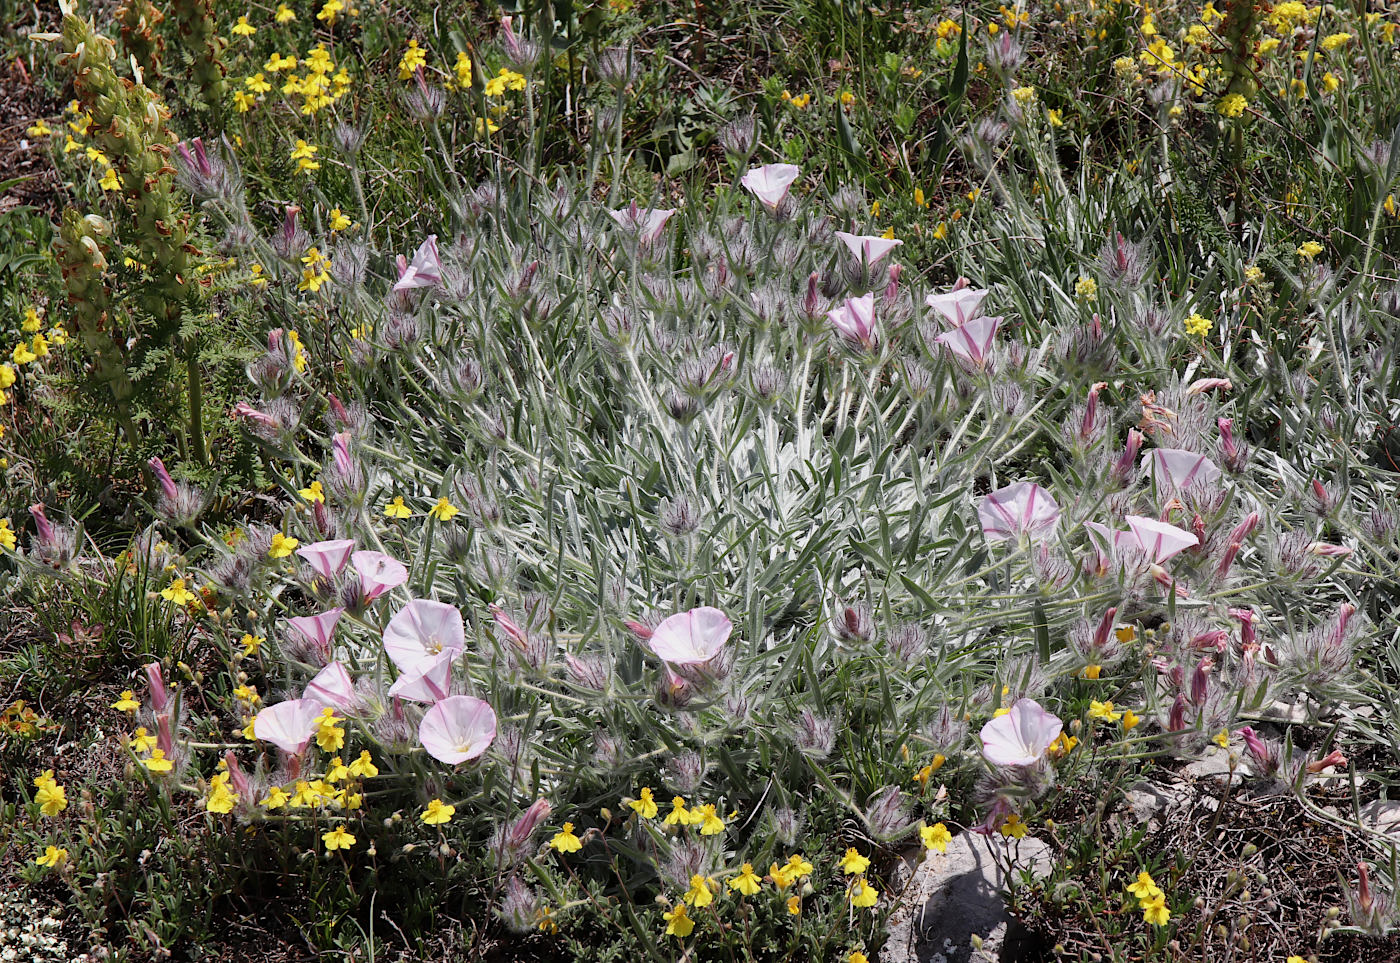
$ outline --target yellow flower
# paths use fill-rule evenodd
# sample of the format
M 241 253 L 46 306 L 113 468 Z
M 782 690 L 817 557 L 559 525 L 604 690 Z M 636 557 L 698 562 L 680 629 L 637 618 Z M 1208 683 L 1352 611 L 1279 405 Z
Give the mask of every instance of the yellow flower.
M 674 796 L 672 802 L 672 809 L 663 822 L 667 825 L 675 825 L 680 826 L 689 825 L 691 821 L 691 813 L 687 808 L 684 798 L 680 796 Z
M 1087 666 L 1082 670 L 1081 675 L 1085 680 L 1097 680 L 1101 677 L 1102 666 L 1096 664 L 1092 664 Z
M 250 633 L 245 633 L 240 640 L 240 643 L 243 647 L 243 656 L 246 657 L 257 654 L 260 647 L 265 641 L 265 637 L 255 636 Z
M 47 817 L 52 817 L 67 808 L 66 790 L 52 778 L 52 770 L 48 770 L 45 775 L 49 778 L 42 776 L 34 781 L 37 788 L 34 798 L 35 803 L 39 805 L 41 813 Z
M 275 73 L 294 68 L 297 64 L 297 59 L 294 57 L 284 57 L 278 52 L 274 52 L 265 64 L 263 69 L 273 73 Z
M 205 802 L 206 811 L 217 814 L 227 814 L 231 812 L 237 800 L 237 794 L 233 792 L 223 783 L 218 783 L 211 786 L 211 791 Z
M 352 225 L 351 219 L 345 215 L 337 206 L 330 211 L 329 222 L 329 228 L 333 231 L 342 231 L 348 228 Z
M 1323 246 L 1319 243 L 1315 241 L 1307 241 L 1298 247 L 1296 252 L 1299 257 L 1306 259 L 1313 259 L 1323 250 Z
M 137 712 L 140 708 L 140 703 L 135 698 L 132 690 L 124 690 L 121 695 L 118 701 L 112 704 L 111 708 L 124 712 Z
M 9 519 L 0 519 L 0 548 L 12 551 L 16 548 L 17 540 L 14 532 L 10 527 Z
M 1034 103 L 1038 97 L 1035 88 L 1027 86 L 1022 86 L 1013 89 L 1011 92 L 1013 98 L 1019 106 L 1026 107 Z
M 434 505 L 429 511 L 428 514 L 437 520 L 445 522 L 450 520 L 461 511 L 453 506 L 446 497 L 440 497 Z
M 296 18 L 295 13 L 284 3 L 280 3 L 277 7 L 274 16 L 274 20 L 276 24 L 281 25 L 294 21 Z
M 1212 741 L 1218 746 L 1223 749 L 1228 749 L 1230 741 L 1229 730 L 1223 729 L 1212 737 Z
M 385 505 L 383 511 L 384 516 L 393 519 L 404 519 L 410 517 L 412 512 L 404 503 L 403 496 L 396 496 L 393 500 Z
M 325 781 L 332 784 L 347 779 L 351 774 L 349 768 L 345 766 L 340 756 L 335 756 L 327 767 L 327 771 L 325 777 Z
M 1121 718 L 1121 713 L 1114 712 L 1114 706 L 1112 701 L 1103 702 L 1095 701 L 1091 701 L 1089 711 L 1090 718 L 1111 722 L 1118 722 Z
M 1393 217 L 1397 217 L 1397 205 L 1394 195 L 1390 193 L 1387 197 L 1383 205 L 1383 207 L 1387 214 Z
M 256 32 L 256 28 L 248 23 L 248 19 L 246 15 L 240 15 L 235 24 L 230 30 L 232 34 L 240 36 L 253 36 Z
M 372 761 L 370 754 L 367 750 L 362 750 L 359 757 L 348 766 L 351 775 L 361 778 L 370 778 L 378 775 L 379 771 Z
M 1047 119 L 1051 126 L 1058 128 L 1063 126 L 1062 110 L 1058 109 L 1047 109 L 1046 114 Z
M 343 826 L 337 826 L 333 831 L 325 833 L 321 837 L 328 852 L 333 852 L 337 850 L 348 850 L 356 841 L 356 837 L 346 831 Z
M 627 803 L 631 809 L 644 819 L 653 819 L 658 813 L 658 807 L 653 797 L 652 790 L 648 787 L 643 787 L 639 793 L 639 798 Z
M 245 684 L 241 684 L 232 691 L 235 698 L 250 705 L 254 704 L 262 700 L 259 696 L 255 687 L 251 687 Z
M 291 808 L 307 808 L 315 805 L 318 800 L 318 794 L 308 781 L 298 780 L 295 784 L 295 791 L 287 802 Z
M 345 731 L 336 724 L 342 721 L 334 715 L 334 710 L 328 707 L 323 709 L 319 719 L 316 740 L 317 744 L 323 751 L 334 752 L 343 748 L 345 743 Z
M 1025 837 L 1028 833 L 1028 827 L 1021 819 L 1019 815 L 1013 813 L 1007 817 L 1000 829 L 1001 834 L 1005 837 L 1020 839 Z
M 322 484 L 319 480 L 314 480 L 306 487 L 298 490 L 298 495 L 305 500 L 312 503 L 325 503 L 325 496 Z
M 327 0 L 315 17 L 317 19 L 328 24 L 333 24 L 336 16 L 345 8 L 341 0 Z
M 948 228 L 946 222 L 939 222 L 932 233 L 933 240 L 945 240 L 948 235 Z
M 1141 903 L 1140 907 L 1143 912 L 1144 921 L 1154 926 L 1165 926 L 1170 918 L 1170 912 L 1167 908 L 1163 897 L 1159 896 L 1155 899 Z
M 1126 625 L 1115 629 L 1115 636 L 1120 643 L 1125 644 L 1131 644 L 1136 640 L 1137 634 L 1135 625 Z
M 838 864 L 845 875 L 857 875 L 864 874 L 870 866 L 870 860 L 862 855 L 854 848 L 848 848 Z
M 1244 113 L 1248 106 L 1248 101 L 1244 96 L 1238 93 L 1231 93 L 1221 98 L 1216 105 L 1216 111 L 1222 116 L 1229 118 L 1238 118 Z
M 270 83 L 265 80 L 263 73 L 260 72 L 244 79 L 244 86 L 254 94 L 264 94 L 270 92 L 272 88 Z
M 785 890 L 795 882 L 796 878 L 791 871 L 788 866 L 779 864 L 775 862 L 770 865 L 769 877 L 779 890 Z
M 127 742 L 133 753 L 142 754 L 150 752 L 156 746 L 158 739 L 154 736 L 150 735 L 145 727 L 138 727 L 132 736 Z
M 927 204 L 926 198 L 922 188 L 916 187 L 913 192 L 913 199 L 916 207 L 921 208 L 925 208 Z
M 1125 731 L 1129 731 L 1141 723 L 1141 718 L 1130 709 L 1125 709 L 1122 715 L 1122 725 Z
M 723 820 L 716 812 L 715 804 L 707 804 L 691 811 L 691 823 L 700 825 L 699 834 L 706 836 L 716 835 L 724 832 L 725 824 Z
M 275 559 L 288 557 L 299 544 L 299 540 L 294 537 L 288 537 L 277 531 L 272 537 L 271 544 L 268 552 L 268 556 Z
M 36 857 L 35 863 L 39 865 L 52 868 L 57 866 L 68 858 L 68 851 L 64 848 L 57 847 L 53 845 L 48 845 L 42 855 Z
M 1350 42 L 1352 35 L 1348 33 L 1343 32 L 1329 35 L 1321 40 L 1318 45 L 1324 50 L 1330 52 Z
M 164 751 L 159 748 L 154 748 L 151 753 L 150 756 L 142 761 L 145 767 L 152 772 L 161 773 L 170 772 L 173 768 L 173 763 L 165 757 Z
M 702 875 L 696 874 L 691 876 L 689 889 L 681 896 L 684 902 L 700 908 L 710 905 L 713 901 L 713 894 L 710 888 L 710 881 Z
M 104 191 L 115 191 L 121 188 L 120 182 L 114 170 L 109 167 L 104 173 L 98 183 L 99 187 Z
M 847 963 L 870 963 L 868 958 L 862 951 L 852 951 L 848 957 Z
M 1213 322 L 1197 313 L 1193 313 L 1185 320 L 1184 325 L 1187 334 L 1194 337 L 1204 337 L 1209 334 L 1213 326 Z
M 494 98 L 502 96 L 507 89 L 514 90 L 524 90 L 526 86 L 526 81 L 523 75 L 502 67 L 497 75 L 486 81 L 484 91 L 487 97 Z
M 1062 732 L 1051 742 L 1048 748 L 1052 755 L 1057 758 L 1066 754 L 1073 750 L 1078 744 L 1078 740 L 1075 736 Z
M 1308 963 L 1303 957 L 1296 955 L 1291 955 L 1287 958 L 1286 963 Z
M 195 594 L 188 589 L 184 578 L 175 578 L 167 587 L 160 592 L 161 597 L 180 606 L 187 606 L 196 599 Z
M 417 70 L 426 64 L 426 53 L 420 48 L 416 39 L 411 39 L 398 65 L 398 80 L 409 80 Z
M 281 786 L 272 786 L 268 791 L 267 797 L 259 803 L 268 810 L 281 808 L 287 805 L 291 797 Z
M 1145 871 L 1139 873 L 1135 882 L 1127 887 L 1128 892 L 1141 901 L 1148 901 L 1163 897 L 1163 893 L 1151 875 Z
M 739 874 L 729 879 L 728 884 L 729 888 L 738 892 L 744 896 L 752 896 L 758 893 L 761 883 L 760 877 L 755 874 L 751 863 L 744 863 Z
M 931 826 L 925 826 L 920 829 L 920 833 L 923 844 L 926 849 L 942 853 L 946 852 L 948 845 L 953 838 L 943 822 L 939 822 Z
M 582 841 L 573 833 L 574 825 L 570 822 L 565 822 L 560 833 L 554 834 L 548 845 L 560 853 L 567 853 L 576 852 L 582 849 Z
M 854 883 L 850 891 L 850 902 L 853 907 L 862 908 L 874 907 L 878 903 L 879 894 L 877 890 L 862 878 L 858 878 Z
M 458 86 L 464 90 L 471 87 L 473 75 L 470 57 L 464 52 L 458 51 L 453 68 L 457 81 Z
M 256 104 L 256 99 L 253 95 L 240 91 L 233 91 L 233 97 L 236 109 L 240 113 L 248 113 Z
M 26 130 L 28 136 L 37 138 L 51 134 L 53 130 L 41 119 L 37 119 L 35 123 Z
M 1083 301 L 1091 301 L 1096 298 L 1098 291 L 1098 285 L 1096 280 L 1092 277 L 1081 275 L 1077 280 L 1074 288 L 1076 296 Z
M 840 104 L 848 106 L 854 103 L 856 99 L 854 94 L 849 91 L 843 91 L 839 95 Z
M 801 915 L 801 901 L 799 896 L 795 895 L 788 898 L 786 902 L 786 907 L 789 915 L 796 916 Z
M 451 805 L 446 805 L 440 799 L 434 798 L 420 815 L 420 819 L 423 823 L 431 825 L 440 825 L 449 822 L 455 813 L 455 807 Z
M 671 910 L 662 914 L 667 923 L 665 931 L 666 935 L 672 935 L 681 938 L 688 936 L 694 930 L 694 921 L 688 917 L 686 905 L 682 903 Z

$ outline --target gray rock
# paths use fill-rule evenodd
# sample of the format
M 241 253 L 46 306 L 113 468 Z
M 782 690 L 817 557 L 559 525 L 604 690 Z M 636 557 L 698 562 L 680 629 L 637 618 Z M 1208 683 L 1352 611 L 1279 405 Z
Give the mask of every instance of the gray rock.
M 1153 829 L 1160 824 L 1156 816 L 1167 811 L 1188 805 L 1192 795 L 1189 789 L 1182 785 L 1157 783 L 1146 780 L 1142 780 L 1125 790 L 1125 799 L 1135 820 L 1139 823 L 1146 823 Z
M 1184 767 L 1180 774 L 1189 779 L 1213 778 L 1223 783 L 1232 779 L 1238 783 L 1252 774 L 1248 759 L 1237 752 L 1233 753 L 1217 746 L 1209 746 L 1200 758 Z
M 1361 820 L 1364 825 L 1393 837 L 1400 837 L 1400 801 L 1390 800 L 1376 800 L 1362 807 L 1361 812 Z
M 899 895 L 889 922 L 889 939 L 880 954 L 881 963 L 967 963 L 993 963 L 998 960 L 1010 920 L 1001 894 L 1006 885 L 1005 867 L 1010 866 L 1015 880 L 1021 870 L 1030 870 L 1037 876 L 1046 875 L 1052 864 L 1047 843 L 1029 836 L 1019 841 L 965 832 L 952 839 L 945 854 L 930 853 L 919 863 L 916 856 L 906 860 L 898 875 Z M 982 939 L 982 949 L 974 954 L 971 943 L 974 934 Z

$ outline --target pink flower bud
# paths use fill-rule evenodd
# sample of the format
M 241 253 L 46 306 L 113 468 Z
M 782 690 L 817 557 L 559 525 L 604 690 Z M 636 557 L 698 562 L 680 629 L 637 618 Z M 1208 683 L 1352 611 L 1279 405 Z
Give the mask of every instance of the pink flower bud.
M 1136 468 L 1138 454 L 1145 440 L 1144 434 L 1139 430 L 1135 428 L 1129 430 L 1124 450 L 1113 464 L 1112 474 L 1120 483 L 1126 481 L 1134 475 Z
M 230 781 L 235 791 L 241 800 L 246 802 L 251 799 L 251 785 L 248 778 L 239 765 L 237 757 L 233 751 L 229 750 L 225 753 L 224 760 L 230 777 Z
M 1190 699 L 1193 705 L 1199 706 L 1203 704 L 1207 698 L 1209 685 L 1209 674 L 1214 665 L 1209 656 L 1201 659 L 1193 673 L 1190 688 Z
M 1108 643 L 1110 634 L 1112 631 L 1118 607 L 1110 607 L 1103 615 L 1093 637 L 1093 649 L 1098 650 L 1104 649 Z
M 46 516 L 44 507 L 42 503 L 36 503 L 28 509 L 35 522 L 38 536 L 42 541 L 49 542 L 54 540 L 55 534 L 54 528 Z
M 1347 765 L 1348 760 L 1342 751 L 1334 749 L 1323 758 L 1308 763 L 1306 767 L 1308 772 L 1315 774 L 1329 767 L 1339 767 Z
M 1171 732 L 1179 732 L 1186 728 L 1185 718 L 1186 706 L 1185 696 L 1179 693 L 1174 700 L 1169 713 L 1167 725 L 1167 730 Z
M 174 500 L 179 496 L 175 483 L 159 457 L 152 457 L 148 462 L 148 466 L 156 477 L 167 499 Z
M 1216 389 L 1224 391 L 1232 390 L 1233 386 L 1229 379 L 1217 378 L 1203 378 L 1192 382 L 1187 389 L 1187 395 L 1193 395 Z
M 535 801 L 524 813 L 513 822 L 507 831 L 505 839 L 506 846 L 513 850 L 519 849 L 527 844 L 531 836 L 540 823 L 547 818 L 553 807 L 547 799 L 541 798 Z
M 162 668 L 160 662 L 153 662 L 143 666 L 148 682 L 149 696 L 153 710 L 158 713 L 165 710 L 169 700 L 168 693 L 163 679 Z
M 1098 408 L 1098 398 L 1100 391 L 1107 387 L 1107 382 L 1098 382 L 1091 386 L 1088 395 L 1085 414 L 1081 424 L 1080 433 L 1081 439 L 1087 440 L 1092 436 L 1097 418 Z
M 650 639 L 653 633 L 653 629 L 640 622 L 633 620 L 624 621 L 624 625 L 638 640 L 643 641 Z
M 1252 727 L 1246 726 L 1238 731 L 1245 743 L 1247 749 L 1258 761 L 1263 762 L 1268 758 L 1268 749 Z

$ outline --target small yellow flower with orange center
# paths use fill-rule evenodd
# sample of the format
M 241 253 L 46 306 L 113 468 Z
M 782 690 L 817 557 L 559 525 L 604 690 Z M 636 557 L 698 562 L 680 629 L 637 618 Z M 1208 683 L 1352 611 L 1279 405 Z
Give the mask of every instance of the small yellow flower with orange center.
M 184 578 L 175 578 L 167 587 L 160 592 L 161 597 L 185 608 L 197 599 L 195 594 L 187 588 Z
M 428 514 L 438 520 L 444 522 L 449 521 L 461 511 L 451 504 L 449 500 L 445 497 L 440 497 L 429 511 Z
M 560 853 L 569 853 L 576 852 L 582 849 L 582 841 L 573 833 L 574 825 L 570 822 L 565 822 L 560 832 L 556 833 L 549 842 L 549 846 Z
M 1021 819 L 1019 815 L 1013 813 L 1007 817 L 999 830 L 1004 837 L 1019 839 L 1024 838 L 1028 833 L 1028 827 Z
M 420 820 L 424 823 L 430 825 L 440 825 L 449 822 L 455 814 L 455 806 L 444 804 L 440 799 L 434 798 L 420 815 Z
M 713 893 L 711 887 L 712 881 L 702 875 L 696 874 L 691 876 L 689 888 L 682 896 L 684 903 L 694 906 L 698 909 L 710 905 L 713 901 Z
M 338 826 L 333 830 L 323 834 L 321 837 L 328 853 L 338 850 L 349 850 L 356 841 L 356 837 L 345 830 L 344 826 Z
M 758 894 L 762 879 L 755 873 L 751 863 L 744 863 L 739 874 L 727 880 L 728 887 L 744 896 L 752 896 Z
M 299 542 L 297 538 L 287 536 L 277 531 L 272 537 L 271 544 L 268 551 L 268 557 L 276 559 L 284 558 L 291 555 L 294 549 L 298 548 Z
M 665 934 L 683 938 L 690 935 L 694 928 L 694 921 L 688 917 L 686 904 L 682 903 L 671 910 L 662 914 L 667 923 Z
M 857 878 L 850 890 L 850 902 L 853 907 L 862 908 L 871 908 L 877 904 L 879 897 L 879 892 L 863 878 Z
M 701 835 L 710 836 L 719 834 L 724 832 L 725 824 L 722 818 L 718 815 L 714 804 L 707 804 L 691 811 L 691 824 L 700 826 L 699 831 Z
M 1097 701 L 1091 701 L 1089 711 L 1089 716 L 1094 719 L 1111 722 L 1118 722 L 1121 718 L 1121 713 L 1115 712 L 1114 705 L 1112 701 L 1101 702 Z
M 170 772 L 173 768 L 173 762 L 166 758 L 165 752 L 159 748 L 155 748 L 147 759 L 142 760 L 144 766 L 151 772 L 161 773 Z
M 629 802 L 628 806 L 643 819 L 653 819 L 658 813 L 658 807 L 654 799 L 652 791 L 649 787 L 644 787 L 640 790 L 638 798 Z
M 870 866 L 870 860 L 862 855 L 855 848 L 848 848 L 838 864 L 845 875 L 857 875 L 864 874 Z
M 951 834 L 943 822 L 939 822 L 931 826 L 925 826 L 920 829 L 921 840 L 926 850 L 942 853 L 946 852 L 948 844 L 953 840 Z

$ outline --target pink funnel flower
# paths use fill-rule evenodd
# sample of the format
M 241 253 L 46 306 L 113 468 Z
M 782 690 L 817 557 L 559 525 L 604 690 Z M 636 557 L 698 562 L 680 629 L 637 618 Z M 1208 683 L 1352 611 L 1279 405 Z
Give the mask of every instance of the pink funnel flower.
M 1198 545 L 1199 541 L 1196 535 L 1166 523 L 1142 516 L 1125 516 L 1134 541 L 1151 559 L 1153 563 L 1159 565 L 1188 548 Z
M 675 213 L 675 209 L 666 209 L 640 208 L 634 201 L 629 207 L 609 212 L 614 221 L 625 230 L 636 233 L 640 243 L 644 245 L 652 244 L 658 239 L 670 217 Z
M 665 662 L 677 665 L 695 665 L 707 662 L 722 650 L 732 631 L 732 622 L 720 609 L 706 606 L 670 616 L 659 624 L 648 641 L 651 650 Z
M 947 292 L 927 295 L 926 304 L 955 326 L 961 326 L 978 315 L 982 302 L 989 293 L 988 289 L 975 289 L 966 286 L 959 288 L 955 288 Z
M 842 231 L 836 231 L 834 235 L 844 243 L 854 258 L 868 266 L 874 266 L 896 247 L 903 244 L 902 240 L 874 236 L 856 235 Z
M 527 648 L 529 640 L 527 631 L 521 627 L 517 621 L 498 605 L 492 604 L 490 609 L 497 628 L 519 648 L 523 650 Z
M 161 663 L 157 662 L 146 664 L 143 668 L 148 680 L 149 694 L 153 710 L 158 713 L 164 711 L 169 701 L 168 692 L 164 682 Z
M 983 756 L 995 766 L 1028 766 L 1038 761 L 1062 731 L 1062 721 L 1031 699 L 1023 698 L 1016 701 L 1007 713 L 991 720 L 982 728 L 980 735 L 983 745 Z
M 985 363 L 1002 318 L 980 316 L 971 319 L 956 327 L 938 336 L 934 341 L 943 345 L 955 355 L 979 367 Z
M 360 580 L 363 596 L 366 602 L 373 601 L 386 592 L 405 583 L 409 575 L 405 566 L 390 556 L 379 551 L 355 551 L 350 558 L 351 564 Z
M 1143 470 L 1150 473 L 1158 490 L 1182 489 L 1197 483 L 1208 486 L 1215 484 L 1221 474 L 1220 469 L 1207 457 L 1187 450 L 1156 448 L 1146 454 L 1143 459 Z
M 28 509 L 35 522 L 37 532 L 40 539 L 46 542 L 54 540 L 55 532 L 50 521 L 46 517 L 45 506 L 41 503 L 32 504 Z
M 497 726 L 496 716 L 490 705 L 477 698 L 462 695 L 451 696 L 436 703 L 424 716 L 419 728 L 419 739 L 428 754 L 444 763 L 455 764 L 476 758 L 486 750 L 495 738 Z
M 1036 483 L 1018 482 L 1002 488 L 982 498 L 978 505 L 978 515 L 984 534 L 989 542 L 998 542 L 1027 537 L 1034 541 L 1047 536 L 1055 530 L 1060 514 L 1058 505 L 1050 494 Z
M 873 346 L 878 337 L 874 317 L 874 294 L 867 294 L 857 298 L 848 298 L 841 307 L 832 309 L 827 312 L 827 317 L 839 334 L 850 340 L 858 342 L 868 348 Z
M 354 539 L 343 539 L 339 540 L 322 541 L 296 548 L 296 554 L 307 562 L 310 567 L 319 575 L 328 580 L 333 580 L 345 566 L 356 544 Z
M 464 623 L 460 611 L 450 604 L 424 599 L 415 599 L 408 603 L 394 615 L 384 630 L 382 638 L 386 653 L 401 673 L 409 671 L 427 656 L 433 656 L 447 650 L 460 651 L 465 647 Z
M 343 664 L 336 661 L 330 663 L 317 674 L 306 687 L 303 693 L 303 699 L 316 701 L 324 706 L 347 710 L 356 703 L 353 682 Z
M 393 287 L 394 292 L 420 288 L 435 287 L 441 284 L 442 274 L 442 266 L 438 252 L 436 235 L 429 235 L 416 251 L 410 263 L 401 254 L 397 260 L 400 277 Z
M 254 735 L 258 739 L 270 742 L 289 755 L 298 756 L 303 752 L 318 728 L 323 706 L 317 699 L 290 700 L 265 708 L 257 714 L 254 723 Z
M 786 198 L 790 187 L 800 175 L 800 168 L 790 164 L 771 164 L 750 169 L 741 179 L 741 184 L 763 203 L 771 212 Z
M 336 625 L 344 610 L 343 608 L 337 607 L 314 616 L 302 616 L 288 619 L 289 626 L 315 647 L 316 651 L 328 659 L 332 650 L 332 641 Z
M 437 655 L 421 659 L 416 665 L 403 672 L 389 689 L 389 695 L 413 701 L 433 704 L 445 698 L 450 694 L 452 667 L 457 654 L 457 650 L 445 650 Z

